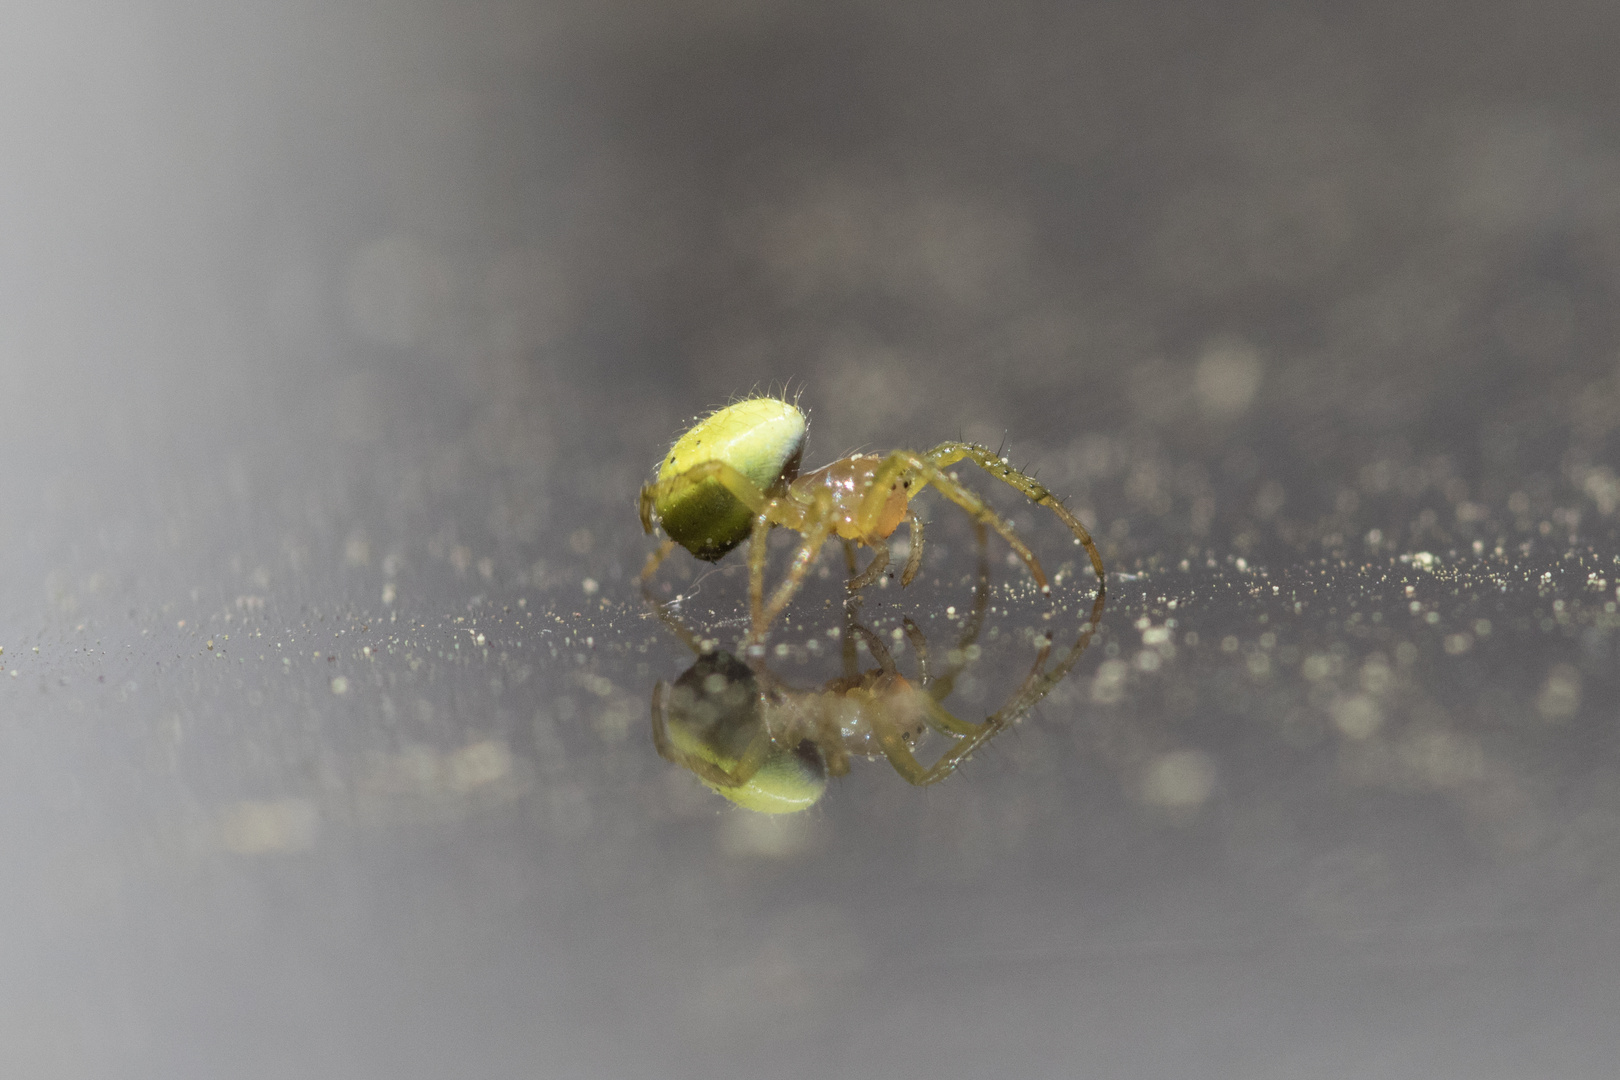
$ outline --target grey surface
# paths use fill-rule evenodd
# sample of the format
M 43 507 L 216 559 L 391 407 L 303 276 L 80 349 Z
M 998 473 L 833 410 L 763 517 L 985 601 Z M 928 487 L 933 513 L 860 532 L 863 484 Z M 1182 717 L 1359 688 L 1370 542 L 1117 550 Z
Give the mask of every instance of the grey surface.
M 1620 966 L 1620 808 L 1615 681 L 1620 171 L 1612 5 L 834 4 L 11 4 L 0 30 L 0 1074 L 22 1077 L 846 1076 L 1595 1077 L 1613 1075 Z M 812 411 L 811 459 L 961 436 L 1008 444 L 1095 527 L 1112 571 L 1102 639 L 1032 716 L 939 788 L 912 791 L 882 762 L 858 763 L 816 810 L 784 825 L 736 811 L 653 753 L 647 697 L 689 661 L 645 613 L 630 581 L 651 545 L 633 519 L 635 489 L 685 420 L 741 391 L 791 381 Z M 958 708 L 989 708 L 1022 668 L 1028 626 L 1079 627 L 1088 583 L 1071 573 L 1052 607 L 1031 601 L 997 549 L 997 608 Z M 910 613 L 941 642 L 973 564 L 963 522 L 937 499 L 926 581 L 874 593 L 864 614 L 881 633 Z M 779 674 L 809 688 L 834 672 L 801 647 L 833 625 L 834 583 L 815 583 L 780 630 Z M 694 622 L 734 638 L 742 588 L 734 557 L 686 605 Z M 1073 556 L 1056 522 L 1000 497 L 1051 570 Z M 674 559 L 665 578 L 691 594 L 695 564 Z

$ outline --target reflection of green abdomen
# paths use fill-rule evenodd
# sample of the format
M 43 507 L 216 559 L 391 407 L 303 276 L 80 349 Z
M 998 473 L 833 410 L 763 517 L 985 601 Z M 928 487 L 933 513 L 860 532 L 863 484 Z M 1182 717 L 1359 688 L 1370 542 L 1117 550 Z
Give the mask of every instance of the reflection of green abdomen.
M 794 750 L 779 749 L 773 752 L 747 782 L 736 787 L 708 784 L 712 789 L 746 809 L 764 813 L 791 813 L 806 809 L 816 803 L 825 791 L 827 781 L 824 762 L 812 744 L 807 741 Z
M 733 773 L 756 740 L 768 739 L 758 684 L 752 670 L 729 653 L 717 652 L 703 656 L 670 687 L 665 726 L 671 743 L 683 754 Z M 812 743 L 806 741 L 792 748 L 771 745 L 757 770 L 739 785 L 724 785 L 700 777 L 708 787 L 748 810 L 766 813 L 787 813 L 805 809 L 819 800 L 827 785 L 825 762 Z

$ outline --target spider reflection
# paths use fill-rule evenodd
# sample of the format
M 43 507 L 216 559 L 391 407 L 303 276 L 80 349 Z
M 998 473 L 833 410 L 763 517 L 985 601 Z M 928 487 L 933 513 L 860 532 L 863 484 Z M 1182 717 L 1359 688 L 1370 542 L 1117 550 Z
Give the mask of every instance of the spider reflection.
M 934 663 L 923 631 L 908 617 L 902 631 L 916 658 L 914 676 L 903 675 L 881 637 L 856 620 L 859 598 L 847 602 L 842 637 L 842 674 L 816 688 L 797 688 L 769 670 L 761 658 L 749 663 L 698 638 L 676 618 L 669 606 L 647 596 L 657 615 L 697 656 L 696 663 L 671 683 L 660 681 L 653 689 L 651 715 L 654 741 L 660 756 L 695 773 L 704 784 L 743 807 L 764 813 L 790 813 L 817 803 L 830 777 L 846 774 L 853 756 L 884 757 L 909 783 L 923 787 L 943 780 L 985 743 L 1029 712 L 1072 668 L 1091 641 L 1103 611 L 1104 596 L 1101 589 L 1076 640 L 1054 663 L 1051 637 L 1037 637 L 1038 651 L 1028 673 L 999 709 L 977 722 L 959 718 L 942 705 L 973 658 L 987 605 L 989 580 L 983 530 L 980 526 L 978 576 L 973 606 L 964 619 L 960 637 L 941 665 Z M 929 731 L 948 740 L 945 751 L 926 766 L 915 754 Z M 857 643 L 864 643 L 876 667 L 860 668 Z M 855 557 L 846 551 L 851 574 Z

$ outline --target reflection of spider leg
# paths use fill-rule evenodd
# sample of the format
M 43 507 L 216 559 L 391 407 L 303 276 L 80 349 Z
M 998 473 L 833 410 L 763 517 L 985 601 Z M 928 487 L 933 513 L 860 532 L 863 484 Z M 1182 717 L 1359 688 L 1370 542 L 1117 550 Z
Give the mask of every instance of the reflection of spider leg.
M 701 656 L 704 652 L 700 638 L 675 616 L 672 606 L 654 596 L 651 589 L 651 571 L 656 569 L 657 561 L 662 559 L 674 545 L 674 541 L 666 541 L 649 561 L 649 567 L 641 576 L 640 583 L 643 600 L 651 607 L 655 615 L 665 627 L 697 655 Z
M 929 451 L 925 456 L 941 470 L 963 459 L 972 460 L 992 475 L 1018 490 L 1033 502 L 1051 509 L 1074 534 L 1086 550 L 1101 586 L 1106 582 L 1102 559 L 1087 529 L 1051 492 L 1032 477 L 1013 467 L 984 447 L 962 442 L 945 442 Z
M 977 724 L 960 719 L 946 710 L 928 695 L 922 695 L 923 716 L 929 726 L 959 740 L 931 765 L 925 767 L 918 762 L 892 723 L 874 724 L 882 749 L 896 770 L 909 782 L 917 786 L 927 786 L 938 782 L 950 774 L 988 740 L 1011 724 L 1018 716 L 993 717 Z M 1026 702 L 1024 712 L 1040 698 L 1036 697 Z
M 960 719 L 944 708 L 941 703 L 953 691 L 955 679 L 969 663 L 969 649 L 977 640 L 987 608 L 989 581 L 989 572 L 986 529 L 976 520 L 974 524 L 979 555 L 974 603 L 963 624 L 963 631 L 955 647 L 947 653 L 947 669 L 939 679 L 924 682 L 923 686 L 926 691 L 920 704 L 926 722 L 937 731 L 958 738 L 968 738 L 982 734 L 984 725 Z
M 754 617 L 749 646 L 762 646 L 769 626 L 799 589 L 813 561 L 833 529 L 832 494 L 824 488 L 816 492 L 813 504 L 796 515 L 800 520 L 785 522 L 802 533 L 802 539 L 785 576 L 767 602 L 761 606 L 764 567 L 766 555 L 763 533 L 769 528 L 756 523 L 750 554 L 751 584 L 751 603 Z M 772 500 L 761 513 L 761 518 L 768 516 L 775 517 L 780 510 L 785 510 L 787 500 Z
M 680 621 L 674 614 L 671 606 L 649 595 L 644 595 L 644 599 L 653 609 L 654 613 L 669 631 L 673 634 L 695 654 L 701 656 L 705 651 L 703 641 Z
M 908 616 L 903 616 L 903 625 L 906 638 L 916 656 L 919 676 L 919 686 L 927 688 L 931 682 L 928 661 L 928 646 L 926 637 L 920 627 Z
M 978 731 L 953 747 L 929 769 L 924 783 L 933 783 L 947 775 L 991 737 L 1020 719 L 1042 700 L 1051 689 L 1064 679 L 1091 642 L 1099 624 L 1105 601 L 1104 593 L 1100 589 L 1088 620 L 1067 654 L 1050 670 L 1044 670 L 1051 651 L 1050 640 L 1043 644 L 1025 680 L 1001 708 L 986 719 Z
M 930 693 L 919 693 L 917 704 L 926 723 L 940 733 L 957 738 L 971 737 L 980 734 L 984 724 L 963 720 L 946 710 Z
M 1091 642 L 1099 625 L 1105 602 L 1104 592 L 1099 590 L 1088 619 L 1073 645 L 1061 661 L 1047 673 L 1033 672 L 1018 692 L 990 719 L 1001 724 L 1009 723 L 1025 713 L 1043 698 L 1059 682 L 1064 678 Z M 1043 661 L 1050 648 L 1050 643 L 1041 652 L 1039 659 Z
M 923 705 L 925 720 L 936 729 L 959 736 L 960 740 L 930 766 L 924 767 L 915 758 L 897 726 L 885 716 L 873 725 L 881 746 L 894 768 L 909 782 L 918 786 L 926 786 L 944 779 L 991 738 L 1023 717 L 1055 686 L 1064 679 L 1094 638 L 1104 608 L 1105 592 L 1099 589 L 1087 622 L 1064 657 L 1048 671 L 1046 665 L 1051 653 L 1051 642 L 1045 642 L 1039 650 L 1029 673 L 1003 706 L 977 725 L 954 717 L 939 704 L 944 695 L 938 691 L 946 680 L 939 680 L 930 685 Z M 953 678 L 961 668 L 957 666 L 946 679 Z
M 920 568 L 923 548 L 923 522 L 914 509 L 908 512 L 908 538 L 909 548 L 908 557 L 901 578 L 901 586 L 909 586 L 916 576 Z
M 856 642 L 858 624 L 856 620 L 857 597 L 852 596 L 846 603 L 844 611 L 844 625 L 841 637 L 841 656 L 843 677 L 852 683 L 859 678 L 859 661 Z
M 872 630 L 856 622 L 852 628 L 866 644 L 880 670 L 885 674 L 897 674 L 897 669 L 890 650 Z
M 922 765 L 912 751 L 900 726 L 885 713 L 869 717 L 869 721 L 883 751 L 892 766 L 901 777 L 915 786 L 926 786 L 943 777 L 930 777 L 931 769 Z
M 912 451 L 896 450 L 889 455 L 876 471 L 870 488 L 863 501 L 860 513 L 862 522 L 877 522 L 895 484 L 905 479 L 920 480 L 922 484 L 912 486 L 910 493 L 913 497 L 922 486 L 931 485 L 979 522 L 995 530 L 1024 562 L 1039 587 L 1046 593 L 1050 590 L 1045 574 L 1032 551 L 1013 531 L 1012 526 L 977 495 L 942 471 L 932 460 Z
M 953 691 L 955 678 L 968 663 L 968 651 L 978 638 L 988 606 L 989 572 L 986 529 L 976 520 L 974 524 L 978 550 L 978 564 L 973 606 L 964 619 L 962 633 L 956 645 L 947 655 L 947 668 L 942 676 L 923 682 L 935 702 L 943 701 Z

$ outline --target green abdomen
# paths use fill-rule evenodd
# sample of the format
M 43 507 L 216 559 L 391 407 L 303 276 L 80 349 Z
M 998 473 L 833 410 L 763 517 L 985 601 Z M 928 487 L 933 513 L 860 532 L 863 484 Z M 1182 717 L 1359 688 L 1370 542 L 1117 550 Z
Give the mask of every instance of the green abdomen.
M 752 525 L 752 515 L 747 506 L 734 496 L 717 480 L 709 479 L 692 486 L 677 496 L 671 497 L 660 510 L 661 525 L 668 536 L 701 560 L 716 561 L 748 539 Z

